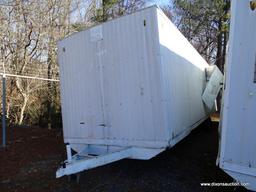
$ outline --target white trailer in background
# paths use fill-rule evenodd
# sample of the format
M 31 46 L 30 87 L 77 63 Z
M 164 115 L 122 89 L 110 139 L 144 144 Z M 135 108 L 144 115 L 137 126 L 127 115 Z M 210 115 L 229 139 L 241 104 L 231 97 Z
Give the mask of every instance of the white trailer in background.
M 207 104 L 206 106 L 201 98 L 206 86 L 206 70 L 209 66 L 201 56 L 164 14 L 158 7 L 154 6 L 139 11 L 132 14 L 115 19 L 70 36 L 58 42 L 58 58 L 60 66 L 62 113 L 63 120 L 64 142 L 68 143 L 67 148 L 68 158 L 56 173 L 57 177 L 68 175 L 126 158 L 139 159 L 150 159 L 169 147 L 173 146 L 187 135 L 197 126 L 207 118 L 213 107 L 215 96 L 205 100 Z M 214 95 L 219 86 L 219 81 L 209 89 L 208 95 Z M 78 153 L 72 156 L 71 148 Z M 217 75 L 220 80 L 221 74 Z
M 245 183 L 247 188 L 256 191 L 256 9 L 256 2 L 248 0 L 232 0 L 230 37 L 228 55 L 228 60 L 226 70 L 226 80 L 224 94 L 224 101 L 221 128 L 221 140 L 219 164 L 222 169 L 236 180 L 242 183 Z

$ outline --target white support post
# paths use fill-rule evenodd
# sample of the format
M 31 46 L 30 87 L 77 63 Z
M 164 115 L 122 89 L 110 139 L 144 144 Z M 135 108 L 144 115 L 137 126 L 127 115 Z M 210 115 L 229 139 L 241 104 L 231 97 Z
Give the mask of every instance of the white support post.
M 72 154 L 70 144 L 68 144 L 66 145 L 67 157 L 67 161 L 70 162 L 72 161 Z
M 67 144 L 66 146 L 67 154 L 67 158 L 68 162 L 71 162 L 72 160 L 72 154 L 70 144 Z

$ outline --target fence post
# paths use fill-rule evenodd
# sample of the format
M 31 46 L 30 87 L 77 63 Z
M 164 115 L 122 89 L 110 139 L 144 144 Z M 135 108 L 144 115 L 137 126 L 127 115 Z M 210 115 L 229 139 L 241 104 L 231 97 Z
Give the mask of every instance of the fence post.
M 3 74 L 2 79 L 2 147 L 6 147 L 6 78 L 5 74 Z

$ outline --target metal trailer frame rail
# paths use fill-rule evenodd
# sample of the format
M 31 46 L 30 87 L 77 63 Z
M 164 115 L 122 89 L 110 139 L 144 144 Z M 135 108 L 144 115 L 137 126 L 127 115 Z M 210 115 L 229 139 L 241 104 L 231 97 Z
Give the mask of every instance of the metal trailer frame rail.
M 66 175 L 70 175 L 101 166 L 118 161 L 124 159 L 131 158 L 129 159 L 137 158 L 139 155 L 141 159 L 148 159 L 157 154 L 161 153 L 164 149 L 148 149 L 144 148 L 128 147 L 117 150 L 111 151 L 104 154 L 99 155 L 89 154 L 83 150 L 80 152 L 72 156 L 71 153 L 71 149 L 70 144 L 66 145 L 67 155 L 67 160 L 63 162 L 62 167 L 59 168 L 56 173 L 56 178 L 59 178 Z

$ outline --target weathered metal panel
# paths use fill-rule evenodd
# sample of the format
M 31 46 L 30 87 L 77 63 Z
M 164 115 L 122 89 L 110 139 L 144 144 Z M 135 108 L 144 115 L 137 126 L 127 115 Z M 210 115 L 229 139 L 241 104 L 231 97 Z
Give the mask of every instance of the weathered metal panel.
M 167 140 L 166 128 L 163 123 L 163 110 L 161 107 L 160 83 L 159 70 L 157 63 L 157 54 L 158 42 L 156 22 L 157 24 L 156 9 L 146 9 L 128 16 L 119 18 L 97 26 L 90 29 L 73 35 L 65 39 L 59 43 L 59 56 L 61 68 L 62 96 L 64 127 L 64 135 L 65 139 L 100 139 L 144 141 L 158 141 Z
M 149 141 L 158 141 L 167 140 L 166 131 L 163 122 L 163 110 L 161 106 L 161 93 L 158 85 L 160 85 L 159 68 L 157 64 L 157 52 L 158 42 L 156 25 L 157 21 L 155 9 L 146 9 L 132 15 L 120 18 L 103 25 L 105 37 L 100 46 L 101 48 L 105 49 L 104 62 L 104 94 L 106 105 L 105 109 L 106 113 L 106 137 L 110 139 L 140 140 Z
M 256 60 L 256 10 L 252 10 L 250 7 L 250 0 L 245 0 L 241 1 L 237 0 L 232 0 L 232 10 L 231 29 L 228 56 L 228 60 L 226 72 L 226 82 L 224 94 L 224 100 L 222 124 L 220 167 L 223 169 L 236 179 L 242 182 L 251 182 L 246 188 L 256 190 L 256 142 L 255 138 L 256 132 L 256 122 L 255 118 L 256 110 L 256 84 L 254 81 L 255 76 Z
M 208 80 L 207 80 L 207 84 L 203 94 L 202 97 L 203 100 L 206 105 L 209 109 L 211 109 L 213 108 L 217 97 L 222 86 L 223 82 L 223 76 L 221 72 L 215 64 L 214 66 L 210 66 L 206 71 L 206 78 L 208 78 L 208 76 L 210 76 Z
M 209 111 L 206 109 L 202 100 L 202 95 L 206 84 L 205 69 L 209 66 L 205 60 L 202 57 L 161 10 L 159 8 L 158 13 L 158 22 L 159 36 L 161 64 L 163 91 L 164 98 L 163 101 L 165 107 L 166 117 L 169 129 L 169 137 L 174 138 L 178 136 L 184 132 L 191 131 L 194 124 L 202 119 L 204 119 L 209 115 Z
M 88 144 L 96 145 L 127 146 L 132 146 L 150 148 L 163 148 L 176 143 L 184 137 L 200 122 L 208 116 L 207 112 L 202 101 L 202 94 L 206 84 L 204 69 L 209 66 L 185 38 L 157 7 L 151 7 L 126 16 L 110 21 L 75 34 L 59 42 L 59 60 L 60 66 L 62 110 L 65 142 L 69 142 L 76 151 Z
M 59 59 L 61 75 L 61 95 L 62 109 L 64 133 L 65 138 L 103 138 L 103 127 L 99 126 L 99 124 L 103 123 L 100 99 L 100 80 L 98 77 L 98 67 L 94 58 L 89 55 L 95 54 L 96 49 L 95 45 L 84 43 L 90 41 L 90 36 L 86 34 L 87 30 L 72 36 L 72 38 L 68 38 L 64 41 L 59 43 Z

